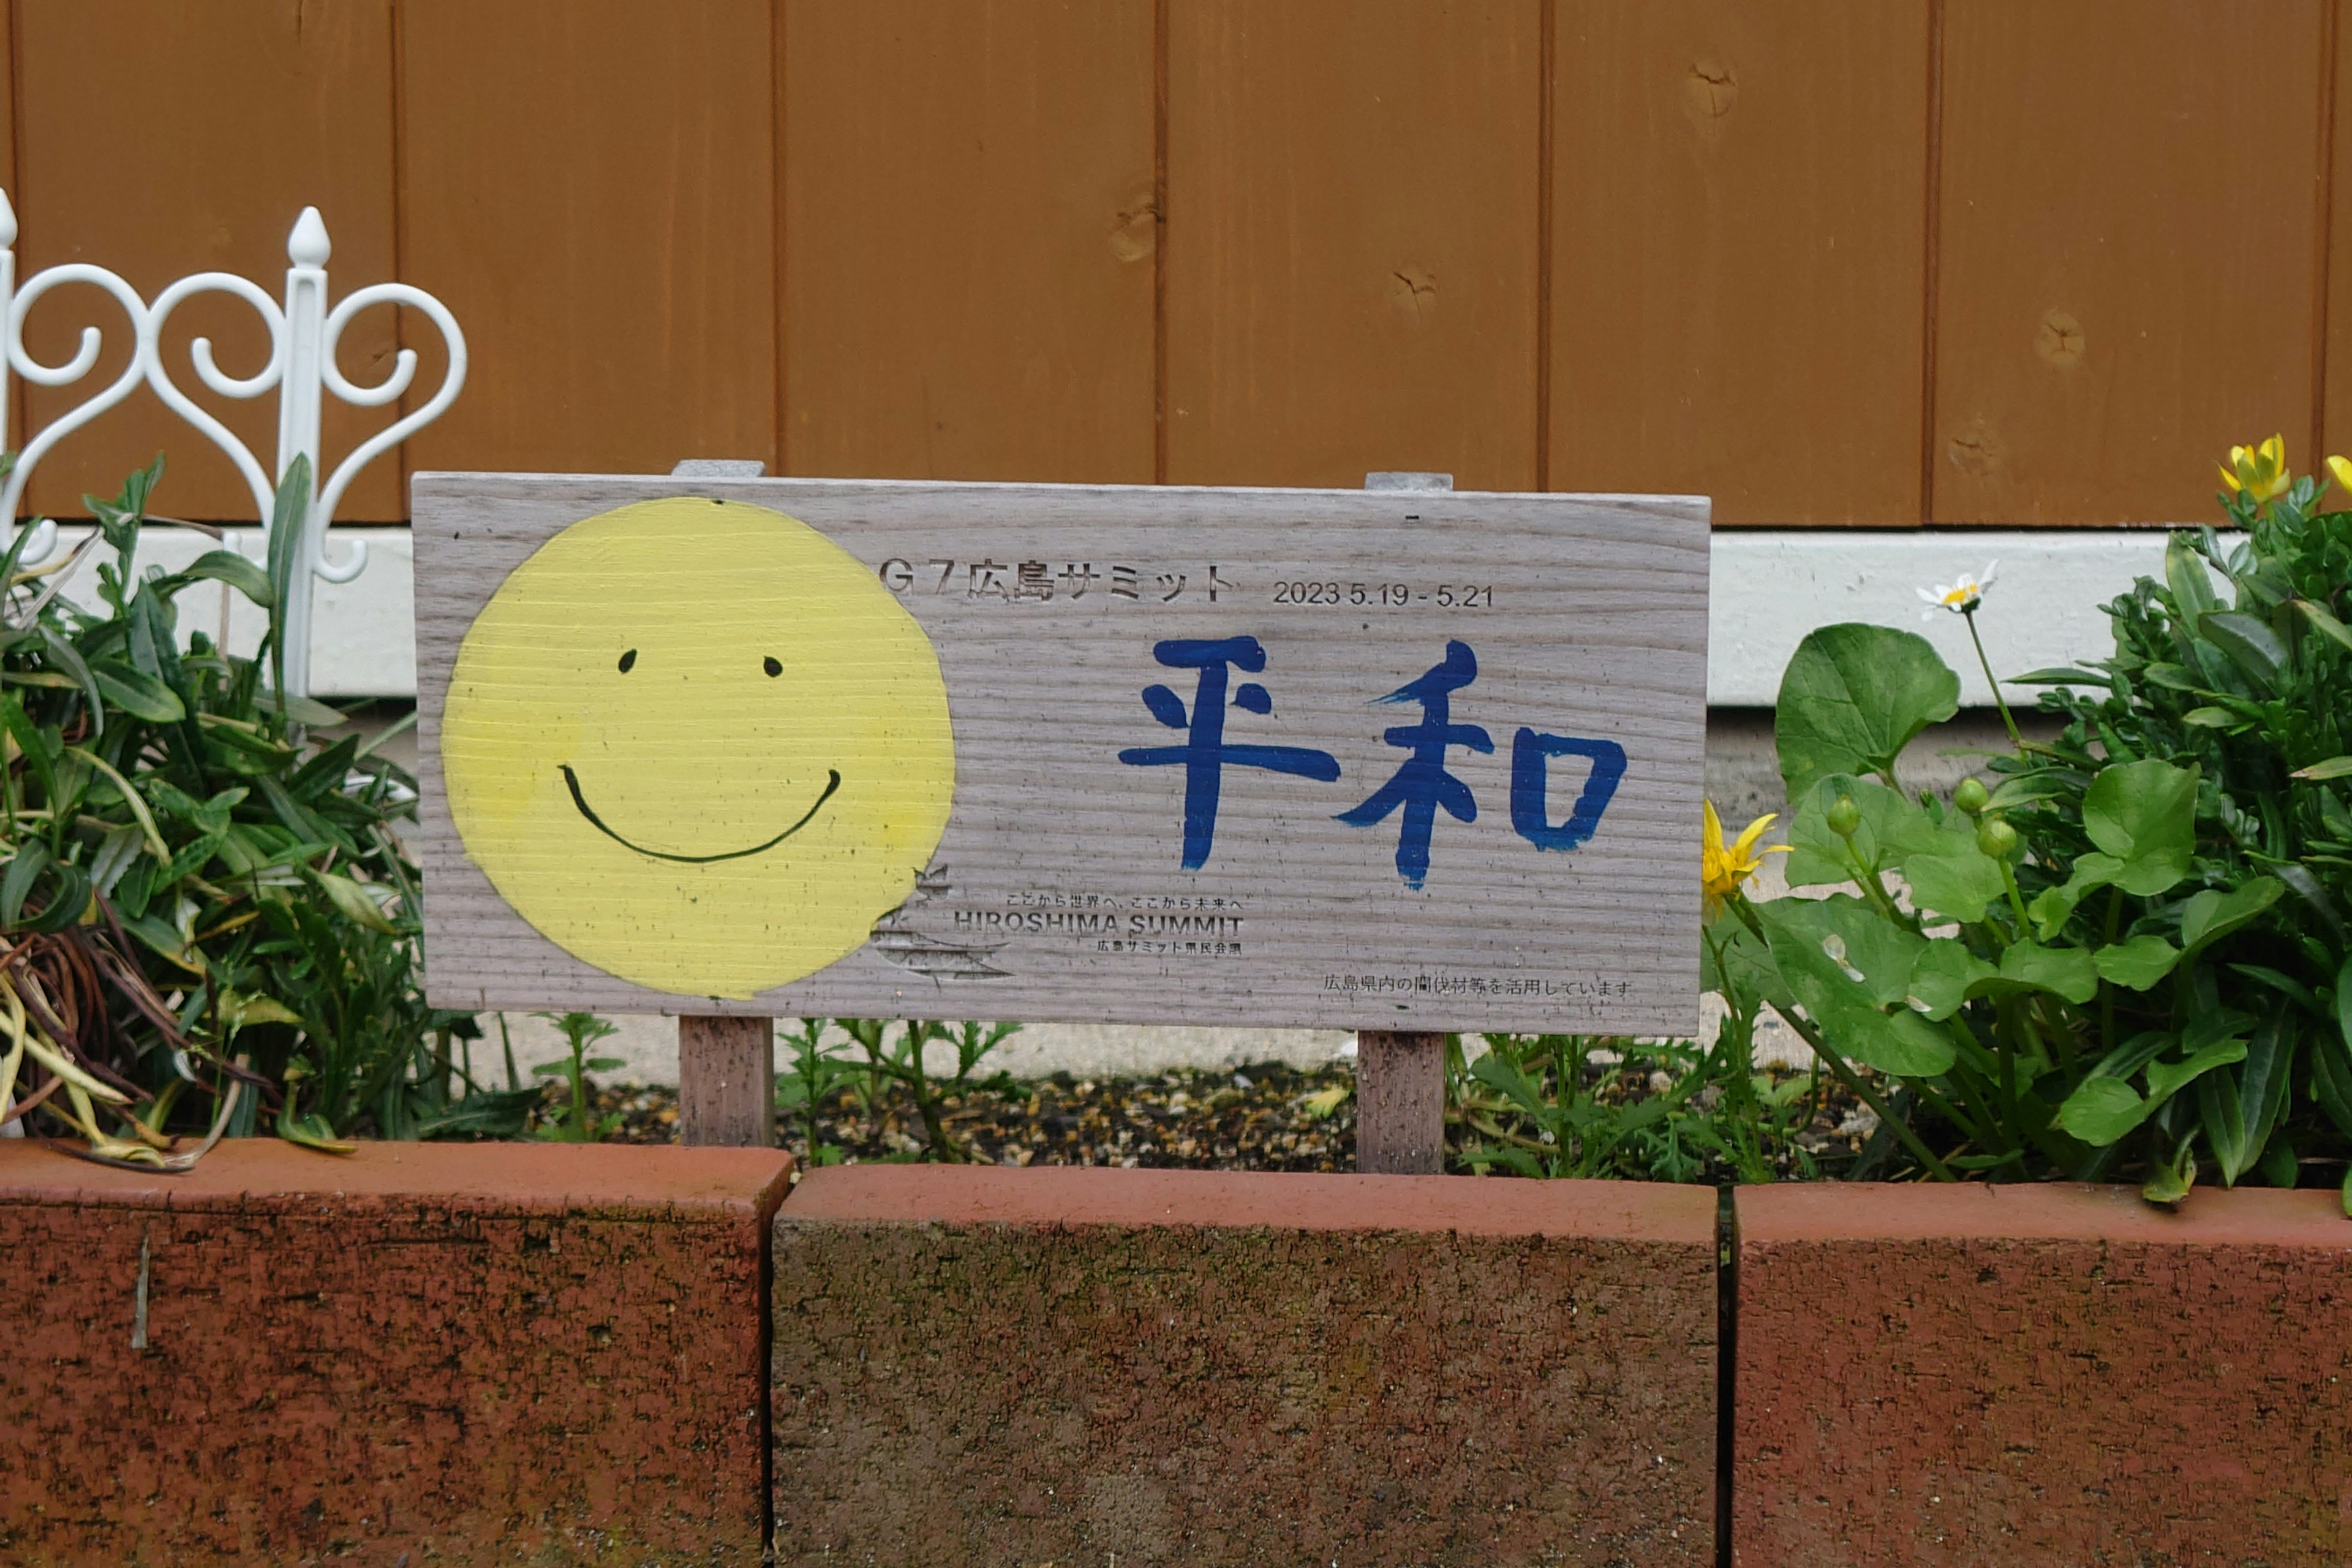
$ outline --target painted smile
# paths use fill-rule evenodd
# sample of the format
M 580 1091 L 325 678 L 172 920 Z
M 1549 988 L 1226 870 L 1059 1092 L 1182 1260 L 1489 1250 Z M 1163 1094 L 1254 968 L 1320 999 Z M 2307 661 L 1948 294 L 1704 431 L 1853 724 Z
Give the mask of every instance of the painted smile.
M 805 826 L 841 786 L 841 773 L 836 770 L 828 770 L 828 783 L 815 801 L 799 819 L 770 839 L 747 847 L 717 854 L 698 855 L 677 854 L 646 847 L 622 836 L 604 822 L 587 802 L 572 765 L 559 764 L 578 813 L 600 832 L 637 854 L 666 861 L 690 864 L 709 864 L 755 856 L 775 847 Z

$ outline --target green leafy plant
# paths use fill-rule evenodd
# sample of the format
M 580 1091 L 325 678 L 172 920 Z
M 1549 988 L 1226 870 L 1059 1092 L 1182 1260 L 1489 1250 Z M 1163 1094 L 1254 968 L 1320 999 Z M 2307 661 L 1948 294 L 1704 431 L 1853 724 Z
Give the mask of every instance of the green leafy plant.
M 807 1163 L 812 1165 L 839 1164 L 845 1155 L 841 1145 L 824 1142 L 821 1131 L 822 1110 L 832 1099 L 858 1078 L 857 1068 L 841 1057 L 825 1037 L 829 1021 L 823 1018 L 803 1018 L 797 1031 L 781 1035 L 779 1043 L 787 1048 L 786 1068 L 777 1076 L 775 1108 L 801 1123 Z
M 862 1055 L 841 1077 L 821 1077 L 837 1069 L 821 1067 L 822 1056 L 814 1057 L 803 1086 L 814 1085 L 820 1101 L 831 1084 L 845 1081 L 853 1085 L 870 1122 L 877 1115 L 892 1088 L 907 1094 L 925 1131 L 920 1158 L 962 1163 L 969 1154 L 947 1125 L 940 1100 L 982 1087 L 1010 1087 L 1002 1074 L 982 1081 L 974 1078 L 989 1054 L 1020 1029 L 1018 1025 L 908 1020 L 898 1022 L 894 1037 L 890 1020 L 845 1018 L 833 1021 Z M 957 1067 L 946 1079 L 936 1078 L 926 1068 L 925 1046 L 936 1041 L 948 1043 L 956 1050 Z M 806 1048 L 815 1053 L 824 1020 L 803 1020 Z M 812 1157 L 818 1159 L 814 1100 L 805 1113 Z
M 569 1097 L 562 1115 L 538 1127 L 538 1137 L 554 1142 L 595 1142 L 605 1139 L 620 1127 L 625 1118 L 618 1111 L 599 1119 L 595 1114 L 587 1074 L 614 1071 L 626 1065 L 620 1058 L 586 1057 L 590 1046 L 616 1033 L 615 1026 L 593 1013 L 576 1011 L 561 1014 L 544 1013 L 534 1015 L 554 1025 L 565 1036 L 566 1055 L 532 1067 L 534 1076 L 561 1078 L 567 1083 Z
M 1617 1177 L 1685 1182 L 1722 1179 L 1756 1183 L 1818 1173 L 1812 1155 L 1796 1141 L 1820 1110 L 1822 1085 L 1818 1073 L 1774 1079 L 1752 1068 L 1752 1016 L 1727 1024 L 1712 1049 L 1702 1050 L 1687 1042 L 1643 1042 L 1612 1037 L 1493 1034 L 1482 1037 L 1487 1050 L 1469 1060 L 1457 1037 L 1449 1040 L 1448 1110 L 1454 1165 L 1476 1173 L 1502 1171 L 1531 1177 Z
M 108 500 L 85 497 L 99 526 L 68 561 L 29 570 L 18 559 L 27 529 L 0 559 L 0 1111 L 77 1135 L 92 1158 L 184 1168 L 202 1149 L 178 1150 L 178 1133 L 239 1134 L 267 1129 L 330 1150 L 361 1130 L 395 1137 L 519 1131 L 530 1094 L 478 1089 L 464 1062 L 472 1020 L 426 1007 L 418 981 L 415 874 L 392 828 L 414 811 L 415 782 L 351 734 L 341 713 L 265 681 L 262 662 L 282 660 L 281 604 L 292 585 L 292 536 L 310 476 L 298 459 L 280 488 L 268 567 L 217 548 L 173 573 L 140 562 L 161 458 Z M 224 584 L 270 615 L 263 661 L 238 658 L 179 625 L 178 596 L 198 584 Z M 96 607 L 83 608 L 61 592 L 73 569 L 102 542 Z
M 2344 919 L 2352 887 L 2352 512 L 2318 510 L 2319 484 L 2234 486 L 2223 499 L 2243 538 L 2185 531 L 2169 541 L 2163 583 L 2146 578 L 2109 605 L 2116 651 L 2096 664 L 2028 674 L 2061 733 L 1987 761 L 1996 787 L 1967 781 L 1948 798 L 1906 791 L 1895 771 L 1905 744 L 1957 708 L 1957 679 L 1923 638 L 1883 628 L 1832 626 L 1807 637 L 1784 676 L 1776 726 L 1791 803 L 1790 887 L 1840 891 L 1753 903 L 1735 891 L 1708 935 L 1715 984 L 1734 1007 L 1772 1005 L 1885 1118 L 1926 1173 L 2103 1179 L 2137 1170 L 2151 1200 L 2178 1201 L 2200 1172 L 2292 1186 L 2306 1152 L 2340 1159 L 2352 1144 L 2352 959 Z M 1880 1100 L 1853 1071 L 1858 1063 L 1901 1085 L 1904 1114 Z

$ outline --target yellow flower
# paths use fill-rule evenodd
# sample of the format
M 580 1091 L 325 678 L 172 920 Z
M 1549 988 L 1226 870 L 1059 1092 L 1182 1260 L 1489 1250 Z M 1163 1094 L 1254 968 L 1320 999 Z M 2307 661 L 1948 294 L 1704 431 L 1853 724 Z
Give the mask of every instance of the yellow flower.
M 1711 801 L 1706 801 L 1704 806 L 1702 868 L 1705 921 L 1710 924 L 1720 915 L 1724 902 L 1762 866 L 1761 854 L 1789 853 L 1789 846 L 1770 846 L 1758 852 L 1757 842 L 1776 819 L 1777 814 L 1768 814 L 1752 821 L 1728 847 L 1725 844 L 1721 821 Z
M 2232 447 L 2228 462 L 2219 468 L 2224 484 L 2232 493 L 2243 493 L 2258 502 L 2266 502 L 2285 493 L 2292 487 L 2293 478 L 2286 468 L 2283 435 L 2274 435 L 2258 447 Z
M 2331 455 L 2325 458 L 2325 463 L 2337 488 L 2352 493 L 2352 461 L 2339 456 Z

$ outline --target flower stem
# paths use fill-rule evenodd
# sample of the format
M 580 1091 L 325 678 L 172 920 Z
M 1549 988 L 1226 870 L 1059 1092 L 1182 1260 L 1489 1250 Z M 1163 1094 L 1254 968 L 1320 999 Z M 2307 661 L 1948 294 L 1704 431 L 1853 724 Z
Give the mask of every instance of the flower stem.
M 1971 608 L 1962 612 L 1975 649 L 2001 717 L 2013 743 L 2021 751 L 2023 746 L 2021 735 L 2002 693 L 2000 686 L 1990 667 L 1974 620 L 1975 610 Z
M 1889 1107 L 1865 1084 L 1827 1041 L 1824 1033 L 1776 1001 L 1770 1004 L 1787 1024 L 1810 1046 L 1818 1060 L 1827 1062 L 1833 1075 L 1887 1126 L 1912 1154 L 1938 1180 L 1954 1183 L 1958 1178 L 1925 1143 L 1906 1121 L 1895 1116 Z

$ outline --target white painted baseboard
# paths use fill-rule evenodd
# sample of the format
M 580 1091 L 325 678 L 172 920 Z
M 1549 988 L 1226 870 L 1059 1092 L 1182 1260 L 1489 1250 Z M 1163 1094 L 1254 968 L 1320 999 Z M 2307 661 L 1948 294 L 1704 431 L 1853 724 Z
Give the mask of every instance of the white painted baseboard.
M 1826 530 L 1718 531 L 1713 535 L 1708 697 L 1714 706 L 1770 706 L 1788 659 L 1807 632 L 1822 625 L 1857 620 L 1924 634 L 1961 678 L 1963 705 L 1990 707 L 1992 699 L 1962 617 L 1924 605 L 1916 590 L 1951 583 L 1962 572 L 1980 574 L 1996 560 L 1999 575 L 1974 620 L 1994 670 L 2001 678 L 2110 655 L 2113 637 L 2101 606 L 2128 590 L 2141 574 L 2160 578 L 2168 530 L 1895 531 Z
M 1770 706 L 1787 659 L 1809 629 L 1836 621 L 1867 621 L 1925 634 L 1960 675 L 1964 704 L 1989 707 L 1990 696 L 1960 618 L 1940 611 L 1926 620 L 1916 591 L 1999 562 L 1998 578 L 1976 620 L 1997 672 L 2004 676 L 2106 655 L 2113 646 L 2102 605 L 2128 589 L 2138 574 L 2161 575 L 2164 530 L 1879 531 L 1826 530 L 1720 530 L 1714 536 L 1708 700 L 1715 706 Z M 328 553 L 340 560 L 354 538 L 366 541 L 372 556 L 364 573 L 348 584 L 319 584 L 314 623 L 313 686 L 321 698 L 414 697 L 412 543 L 404 527 L 335 528 Z M 260 617 L 239 597 L 205 585 L 183 595 L 184 622 L 215 632 L 226 602 L 232 646 L 247 651 L 259 637 Z M 186 530 L 151 529 L 141 564 L 181 565 L 214 543 Z M 80 567 L 66 591 L 87 604 L 95 598 L 94 560 Z M 235 547 L 257 561 L 263 553 L 258 529 L 230 530 Z M 68 529 L 69 545 L 87 531 Z

